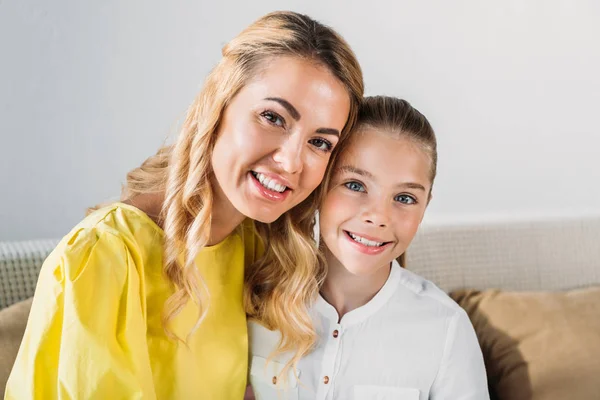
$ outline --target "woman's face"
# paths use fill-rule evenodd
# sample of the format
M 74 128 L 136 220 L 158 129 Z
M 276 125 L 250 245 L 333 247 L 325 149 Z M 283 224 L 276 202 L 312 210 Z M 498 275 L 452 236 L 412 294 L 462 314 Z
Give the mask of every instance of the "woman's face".
M 332 151 L 339 141 L 339 136 L 347 121 L 350 105 L 350 98 L 343 84 L 324 67 L 317 65 L 311 60 L 292 57 L 277 57 L 267 61 L 256 76 L 238 92 L 224 111 L 212 157 L 212 165 L 215 177 L 216 201 L 227 201 L 242 214 L 252 219 L 267 223 L 275 221 L 281 215 L 305 199 L 321 182 Z

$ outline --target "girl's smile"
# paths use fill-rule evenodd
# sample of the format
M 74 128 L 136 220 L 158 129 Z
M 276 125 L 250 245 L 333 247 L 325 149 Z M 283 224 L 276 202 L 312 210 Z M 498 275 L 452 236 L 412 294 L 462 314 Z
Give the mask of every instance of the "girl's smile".
M 379 254 L 384 251 L 394 243 L 390 241 L 379 240 L 379 239 L 362 234 L 358 234 L 344 230 L 346 237 L 352 244 L 357 250 L 365 254 L 370 255 Z

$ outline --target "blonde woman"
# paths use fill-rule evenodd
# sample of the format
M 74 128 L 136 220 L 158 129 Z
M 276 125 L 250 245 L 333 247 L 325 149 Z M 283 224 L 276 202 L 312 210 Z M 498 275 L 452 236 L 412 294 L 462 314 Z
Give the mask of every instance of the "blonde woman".
M 316 249 L 311 237 L 311 223 L 319 193 L 312 193 L 320 183 L 332 156 L 354 123 L 363 88 L 361 70 L 349 46 L 334 31 L 304 15 L 280 11 L 260 18 L 225 46 L 221 57 L 189 111 L 175 145 L 161 150 L 128 175 L 122 201 L 93 211 L 62 240 L 42 267 L 25 336 L 7 386 L 5 399 L 242 399 L 246 385 L 248 353 L 243 291 L 244 268 L 263 256 L 263 242 L 267 249 L 259 265 L 271 279 L 266 284 L 289 290 L 289 282 L 282 281 L 277 270 L 297 268 L 303 274 L 298 289 L 313 284 Z M 290 307 L 292 319 L 303 310 Z M 293 329 L 283 320 L 281 330 Z
M 390 97 L 367 97 L 361 106 L 356 129 L 335 166 L 319 211 L 321 243 L 325 259 L 319 270 L 320 275 L 328 272 L 319 292 L 312 292 L 311 314 L 315 327 L 314 336 L 307 336 L 290 351 L 281 352 L 280 333 L 253 321 L 250 325 L 252 359 L 251 381 L 256 399 L 321 400 L 368 400 L 372 399 L 433 400 L 451 399 L 472 400 L 489 399 L 484 362 L 474 330 L 465 311 L 432 283 L 401 267 L 404 254 L 415 235 L 430 200 L 437 167 L 436 137 L 427 119 L 406 101 Z

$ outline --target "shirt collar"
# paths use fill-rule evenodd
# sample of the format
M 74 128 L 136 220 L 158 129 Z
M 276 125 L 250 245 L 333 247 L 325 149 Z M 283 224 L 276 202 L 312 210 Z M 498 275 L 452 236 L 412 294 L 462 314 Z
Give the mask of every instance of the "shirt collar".
M 339 323 L 344 327 L 350 326 L 363 321 L 378 311 L 381 307 L 387 303 L 394 293 L 401 279 L 401 268 L 395 259 L 392 264 L 388 278 L 383 286 L 375 296 L 366 304 L 345 314 Z M 319 294 L 315 306 L 317 311 L 329 320 L 336 324 L 338 323 L 339 317 L 335 308 L 330 304 Z

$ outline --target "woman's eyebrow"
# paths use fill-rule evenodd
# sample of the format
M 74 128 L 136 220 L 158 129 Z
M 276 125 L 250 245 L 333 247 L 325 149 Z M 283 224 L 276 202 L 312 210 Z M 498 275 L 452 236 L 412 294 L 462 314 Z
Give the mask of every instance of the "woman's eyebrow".
M 298 121 L 301 119 L 301 115 L 295 107 L 291 103 L 284 99 L 279 97 L 268 97 L 263 100 L 273 101 L 279 104 L 284 107 L 294 120 Z M 339 130 L 332 128 L 320 128 L 315 131 L 318 133 L 337 136 L 340 136 Z
M 338 130 L 333 128 L 320 128 L 316 130 L 316 133 L 319 133 L 329 135 L 339 136 L 340 134 Z
M 276 97 L 268 97 L 263 100 L 278 102 L 277 103 L 279 104 L 285 108 L 292 117 L 294 120 L 298 121 L 302 118 L 300 114 L 294 106 L 286 100 L 282 98 Z

